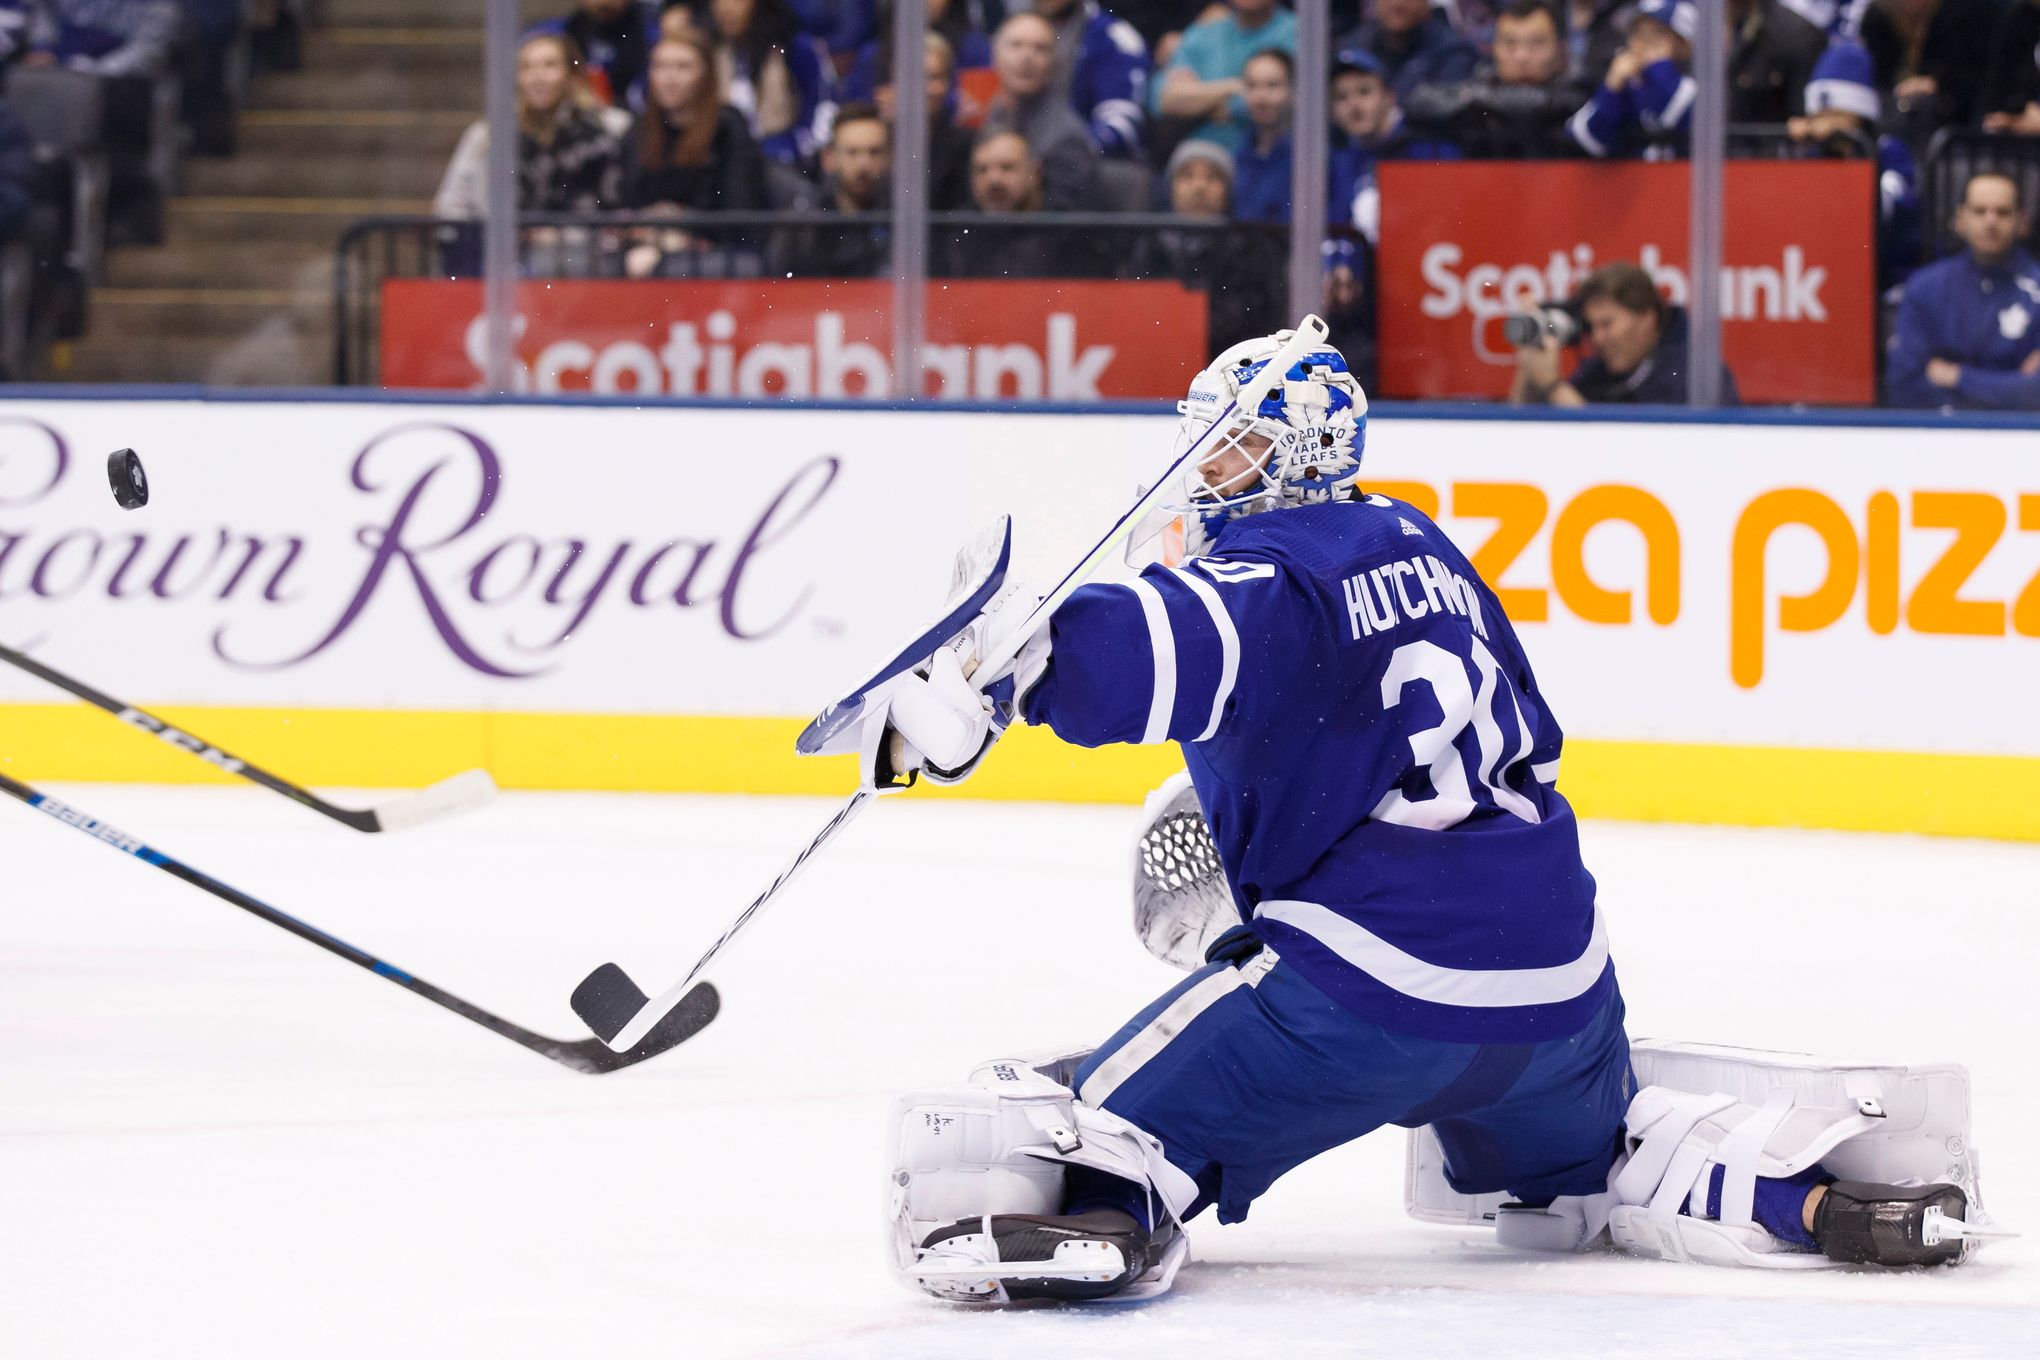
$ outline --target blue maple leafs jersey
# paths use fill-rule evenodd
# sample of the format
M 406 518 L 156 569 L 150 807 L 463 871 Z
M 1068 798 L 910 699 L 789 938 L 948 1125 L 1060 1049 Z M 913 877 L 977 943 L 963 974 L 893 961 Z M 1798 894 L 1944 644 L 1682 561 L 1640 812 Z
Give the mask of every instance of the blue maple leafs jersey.
M 1243 920 L 1302 974 L 1348 1009 L 1396 1031 L 1456 1042 L 1531 1043 L 1575 1033 L 1604 1005 L 1615 979 L 1571 809 L 1555 787 L 1563 737 L 1497 598 L 1436 524 L 1410 505 L 1372 495 L 1359 500 L 1278 509 L 1225 524 L 1210 553 L 1181 568 L 1151 567 L 1132 583 L 1084 586 L 1053 615 L 1049 668 L 1025 701 L 1024 716 L 1079 744 L 1180 742 Z

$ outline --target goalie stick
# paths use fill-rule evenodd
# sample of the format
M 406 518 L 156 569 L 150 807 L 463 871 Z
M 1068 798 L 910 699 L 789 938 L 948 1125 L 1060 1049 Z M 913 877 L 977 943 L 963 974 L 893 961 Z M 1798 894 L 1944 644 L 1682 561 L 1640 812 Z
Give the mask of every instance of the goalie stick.
M 0 659 L 64 690 L 224 772 L 240 776 L 360 832 L 373 833 L 406 829 L 428 821 L 477 809 L 494 797 L 497 787 L 485 771 L 475 769 L 456 774 L 427 787 L 358 810 L 333 805 L 305 789 L 225 751 L 145 711 L 131 706 L 5 645 L 0 645 Z
M 1005 638 L 982 657 L 971 681 L 981 690 L 1000 679 L 1029 640 L 1045 626 L 1056 609 L 1088 579 L 1172 486 L 1176 471 L 1194 462 L 1214 434 L 1226 432 L 1236 411 L 1253 411 L 1304 354 L 1327 340 L 1328 329 L 1320 317 L 1306 316 L 1287 340 L 1201 434 L 1191 442 Z M 653 998 L 612 961 L 596 967 L 575 988 L 569 1000 L 577 1015 L 612 1049 L 627 1048 L 656 1025 L 718 952 L 774 897 L 841 828 L 855 818 L 873 798 L 873 791 L 861 787 L 837 810 L 805 849 L 747 906 L 680 982 Z M 918 637 L 859 690 L 827 707 L 801 735 L 795 748 L 803 754 L 836 752 L 870 692 L 932 654 L 909 655 L 934 634 L 934 629 Z M 974 616 L 961 614 L 970 597 L 959 591 L 963 601 L 948 612 L 952 635 Z M 996 574 L 1002 579 L 1009 556 L 1009 543 L 1000 550 Z M 983 593 L 987 599 L 998 590 L 996 583 Z
M 693 1036 L 714 1019 L 719 1009 L 719 995 L 711 984 L 703 983 L 682 997 L 670 1013 L 626 1052 L 616 1052 L 596 1039 L 566 1041 L 539 1034 L 508 1021 L 146 845 L 137 838 L 1 773 L 0 790 L 101 842 L 168 873 L 528 1049 L 576 1071 L 596 1075 L 635 1065 L 660 1054 Z

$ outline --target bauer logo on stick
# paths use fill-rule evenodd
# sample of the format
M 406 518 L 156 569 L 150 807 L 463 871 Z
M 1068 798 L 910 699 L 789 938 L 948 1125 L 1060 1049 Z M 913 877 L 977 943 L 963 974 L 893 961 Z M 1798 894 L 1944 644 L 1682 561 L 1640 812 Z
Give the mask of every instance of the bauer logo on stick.
M 138 454 L 131 447 L 114 451 L 109 455 L 107 467 L 109 482 L 116 502 L 122 509 L 133 510 L 146 505 L 150 496 L 146 474 Z

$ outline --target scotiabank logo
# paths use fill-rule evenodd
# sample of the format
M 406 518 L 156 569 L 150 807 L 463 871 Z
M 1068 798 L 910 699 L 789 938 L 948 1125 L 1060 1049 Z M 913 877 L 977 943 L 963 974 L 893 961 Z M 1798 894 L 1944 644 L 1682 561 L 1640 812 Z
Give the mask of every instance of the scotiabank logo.
M 1460 244 L 1444 240 L 1423 251 L 1420 268 L 1425 290 L 1418 304 L 1424 315 L 1436 319 L 1471 318 L 1473 350 L 1485 364 L 1512 365 L 1515 359 L 1498 323 L 1504 316 L 1538 304 L 1570 299 L 1599 262 L 1593 246 L 1584 242 L 1549 252 L 1543 263 L 1482 261 L 1466 264 L 1466 252 Z M 1804 248 L 1788 244 L 1775 264 L 1725 265 L 1718 279 L 1723 320 L 1826 323 L 1829 317 L 1822 293 L 1829 271 L 1808 263 Z M 1647 241 L 1634 257 L 1670 302 L 1683 307 L 1691 297 L 1688 271 L 1665 262 L 1663 248 Z
M 548 394 L 579 390 L 602 394 L 650 393 L 679 396 L 754 397 L 885 397 L 892 391 L 892 367 L 879 346 L 850 336 L 843 313 L 823 310 L 812 318 L 812 335 L 804 342 L 744 342 L 733 313 L 718 309 L 701 321 L 670 321 L 656 344 L 622 338 L 598 346 L 576 336 L 552 340 L 515 369 L 516 390 Z M 1062 311 L 1047 316 L 1045 334 L 1033 343 L 923 345 L 924 393 L 942 398 L 1019 398 L 1076 401 L 1101 399 L 1101 381 L 1118 353 L 1116 345 L 1079 343 L 1077 316 Z M 485 370 L 486 318 L 477 315 L 467 326 L 464 348 L 477 383 Z M 517 336 L 529 335 L 529 317 L 516 318 Z
M 519 391 L 729 397 L 883 398 L 893 395 L 890 283 L 783 280 L 728 282 L 597 280 L 523 284 L 518 293 L 513 347 Z M 1174 283 L 1032 280 L 939 282 L 929 285 L 919 394 L 940 399 L 1088 401 L 1179 396 L 1205 358 L 1206 298 Z M 384 284 L 380 376 L 384 385 L 474 390 L 483 379 L 485 339 L 480 285 L 473 282 L 403 279 Z
M 1572 297 L 1593 268 L 1617 261 L 1637 262 L 1675 305 L 1690 303 L 1688 170 L 1682 163 L 1386 162 L 1381 167 L 1383 212 L 1378 259 L 1380 394 L 1392 397 L 1500 397 L 1508 392 L 1514 361 L 1499 320 L 1520 307 Z M 1721 271 L 1722 353 L 1743 401 L 1865 405 L 1876 396 L 1875 167 L 1868 161 L 1732 162 L 1724 168 Z M 1805 210 L 1818 202 L 1817 223 Z

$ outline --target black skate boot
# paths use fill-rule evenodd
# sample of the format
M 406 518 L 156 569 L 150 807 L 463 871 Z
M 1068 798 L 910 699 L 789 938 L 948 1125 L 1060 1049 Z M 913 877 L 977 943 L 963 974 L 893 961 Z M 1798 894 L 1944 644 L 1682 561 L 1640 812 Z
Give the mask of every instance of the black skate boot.
M 951 1258 L 973 1259 L 986 1264 L 984 1283 L 968 1290 L 971 1296 L 986 1302 L 1000 1299 L 994 1280 L 1003 1285 L 1004 1299 L 1012 1301 L 1043 1299 L 1082 1301 L 1106 1298 L 1124 1289 L 1157 1263 L 1175 1230 L 1166 1224 L 1161 1235 L 1151 1233 L 1125 1212 L 1104 1209 L 1071 1216 L 1004 1214 L 966 1219 L 932 1232 L 921 1245 L 924 1251 Z M 1052 1277 L 1013 1276 L 1004 1271 L 1021 1264 L 1039 1267 L 1056 1266 L 1059 1274 Z M 953 1298 L 961 1291 L 943 1291 Z
M 1815 1211 L 1813 1235 L 1821 1251 L 1832 1261 L 1889 1266 L 1935 1265 L 1955 1261 L 1961 1254 L 1968 1210 L 1967 1196 L 1960 1187 L 1944 1184 L 1911 1187 L 1865 1182 L 1839 1181 L 1830 1184 Z

